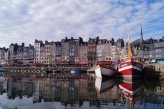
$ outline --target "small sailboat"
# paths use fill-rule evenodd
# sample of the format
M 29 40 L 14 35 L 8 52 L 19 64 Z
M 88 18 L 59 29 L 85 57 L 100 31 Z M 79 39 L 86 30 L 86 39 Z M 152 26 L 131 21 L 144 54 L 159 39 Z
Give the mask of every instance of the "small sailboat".
M 120 62 L 119 66 L 118 64 L 118 69 L 119 75 L 121 78 L 126 79 L 132 80 L 136 78 L 141 77 L 142 72 L 143 68 L 143 65 L 139 62 L 133 60 L 132 57 L 131 49 L 130 44 L 130 39 L 128 35 L 128 56 L 126 61 L 122 62 Z
M 108 79 L 96 78 L 95 84 L 95 88 L 98 93 L 102 93 L 107 91 L 114 87 L 116 83 L 116 80 L 114 79 Z
M 102 78 L 104 76 L 108 76 L 112 77 L 115 76 L 116 72 L 115 68 L 111 66 L 108 66 L 98 65 L 95 67 L 95 71 L 96 77 Z

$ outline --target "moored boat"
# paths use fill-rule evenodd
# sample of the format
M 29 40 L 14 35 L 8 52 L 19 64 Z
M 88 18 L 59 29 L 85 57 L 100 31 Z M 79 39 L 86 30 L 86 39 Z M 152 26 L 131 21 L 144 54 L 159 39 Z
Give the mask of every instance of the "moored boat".
M 115 76 L 116 72 L 115 68 L 111 66 L 108 66 L 98 65 L 95 67 L 95 71 L 96 77 L 102 78 L 104 76 L 108 76 L 112 77 Z
M 130 81 L 136 78 L 141 77 L 143 68 L 143 65 L 139 62 L 135 61 L 132 59 L 132 55 L 130 45 L 130 39 L 129 37 L 128 44 L 128 56 L 126 61 L 122 62 L 120 62 L 120 65 L 119 63 L 118 68 L 119 76 L 124 79 L 130 80 Z

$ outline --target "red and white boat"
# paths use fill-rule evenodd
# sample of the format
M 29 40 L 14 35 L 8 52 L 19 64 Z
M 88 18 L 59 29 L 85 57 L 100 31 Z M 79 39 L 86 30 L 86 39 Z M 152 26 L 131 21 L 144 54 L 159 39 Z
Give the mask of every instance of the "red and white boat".
M 114 68 L 111 66 L 98 65 L 95 67 L 95 71 L 96 77 L 102 78 L 104 76 L 108 76 L 112 77 L 115 76 L 116 72 L 115 68 Z
M 127 60 L 129 61 L 122 62 L 120 63 L 118 68 L 119 76 L 123 78 L 124 80 L 131 81 L 131 80 L 136 78 L 141 77 L 142 72 L 143 68 L 143 65 L 140 63 L 136 62 L 132 60 Z
M 142 73 L 143 67 L 143 65 L 139 62 L 137 62 L 132 59 L 132 55 L 130 45 L 130 40 L 129 38 L 128 45 L 128 54 L 127 61 L 123 62 L 120 62 L 119 66 L 118 64 L 118 68 L 119 76 L 123 78 L 124 79 L 131 80 L 137 77 L 140 77 Z

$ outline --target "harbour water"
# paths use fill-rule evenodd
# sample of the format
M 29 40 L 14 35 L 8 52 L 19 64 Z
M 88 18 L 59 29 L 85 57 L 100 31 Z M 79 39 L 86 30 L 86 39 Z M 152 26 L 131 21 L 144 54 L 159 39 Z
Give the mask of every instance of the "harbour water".
M 42 76 L 26 75 L 15 75 L 8 73 L 0 75 L 0 109 L 130 109 L 131 107 L 134 109 L 164 109 L 164 81 L 146 79 L 146 80 L 141 79 L 133 81 L 133 83 L 128 83 L 124 81 L 120 80 L 116 78 L 110 79 L 105 79 L 105 80 L 86 75 L 67 75 L 67 76 L 59 74 L 54 76 L 46 76 L 40 77 Z

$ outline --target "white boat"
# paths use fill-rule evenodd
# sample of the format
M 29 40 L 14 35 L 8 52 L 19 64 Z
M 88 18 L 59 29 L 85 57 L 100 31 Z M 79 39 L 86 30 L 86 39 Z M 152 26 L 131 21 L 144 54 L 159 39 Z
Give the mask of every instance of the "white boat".
M 114 68 L 110 66 L 97 65 L 95 68 L 95 71 L 96 77 L 102 78 L 104 76 L 108 76 L 112 77 L 115 76 L 116 72 L 115 68 Z
M 102 93 L 109 90 L 115 86 L 116 82 L 116 80 L 114 79 L 110 79 L 106 80 L 101 78 L 96 78 L 95 85 L 96 90 L 98 93 Z

